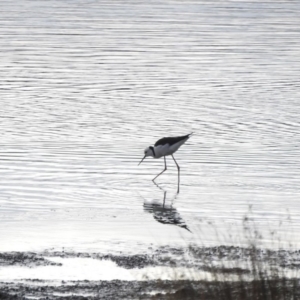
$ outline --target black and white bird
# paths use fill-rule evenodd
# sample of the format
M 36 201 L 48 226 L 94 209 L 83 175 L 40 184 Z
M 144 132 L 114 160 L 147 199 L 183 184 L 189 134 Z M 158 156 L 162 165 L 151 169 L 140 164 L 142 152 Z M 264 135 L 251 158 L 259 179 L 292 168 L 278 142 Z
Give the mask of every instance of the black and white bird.
M 171 155 L 177 167 L 178 171 L 178 191 L 179 193 L 180 173 L 180 168 L 173 155 L 190 137 L 193 133 L 184 136 L 172 137 L 165 137 L 161 139 L 160 139 L 152 146 L 147 147 L 144 151 L 144 156 L 142 160 L 141 160 L 139 164 L 141 164 L 144 159 L 148 156 L 150 156 L 157 159 L 158 158 L 164 157 L 165 167 L 165 169 L 154 178 L 153 181 L 159 176 L 167 170 L 166 157 L 166 156 Z

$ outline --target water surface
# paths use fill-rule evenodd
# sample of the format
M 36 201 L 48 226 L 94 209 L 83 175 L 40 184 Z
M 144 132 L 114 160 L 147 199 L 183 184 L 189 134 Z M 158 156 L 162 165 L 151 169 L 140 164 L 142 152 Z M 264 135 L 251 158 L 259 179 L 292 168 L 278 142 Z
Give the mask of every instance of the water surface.
M 185 243 L 198 240 L 205 244 L 221 243 L 230 231 L 236 243 L 242 239 L 235 231 L 249 210 L 262 230 L 276 229 L 287 240 L 297 243 L 296 234 L 300 224 L 300 156 L 299 145 L 300 83 L 300 3 L 296 1 L 271 2 L 251 1 L 116 1 L 35 1 L 21 0 L 17 2 L 2 1 L 0 16 L 0 92 L 1 104 L 0 193 L 1 241 L 0 250 L 40 249 L 65 247 L 110 250 L 122 248 L 138 251 L 150 243 Z M 164 136 L 184 135 L 191 132 L 196 133 L 175 155 L 181 169 L 181 191 L 177 196 L 177 170 L 172 159 L 167 158 L 168 170 L 157 181 L 163 190 L 154 185 L 151 179 L 163 169 L 163 160 L 147 159 L 138 167 L 144 148 Z M 175 224 L 159 222 L 155 213 L 165 208 L 190 229 L 192 233 Z M 166 192 L 166 207 L 161 208 Z

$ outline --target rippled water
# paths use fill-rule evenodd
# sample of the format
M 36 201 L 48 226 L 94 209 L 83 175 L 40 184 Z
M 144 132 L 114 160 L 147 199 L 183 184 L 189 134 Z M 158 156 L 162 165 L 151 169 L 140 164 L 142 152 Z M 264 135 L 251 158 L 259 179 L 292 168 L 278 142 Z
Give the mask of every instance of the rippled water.
M 113 1 L 21 0 L 17 1 L 1 1 L 0 22 L 0 88 L 1 114 L 0 183 L 1 249 L 31 249 L 53 247 L 103 247 L 110 241 L 109 249 L 114 248 L 114 244 L 135 245 L 135 249 L 148 242 L 167 243 L 200 239 L 205 243 L 214 243 L 211 233 L 216 229 L 227 232 L 240 223 L 250 206 L 256 219 L 263 227 L 274 226 L 287 218 L 291 219 L 284 229 L 290 233 L 300 229 L 300 155 L 299 146 L 300 82 L 300 3 L 296 1 Z M 181 193 L 176 196 L 177 170 L 172 159 L 167 159 L 169 170 L 157 180 L 161 188 L 166 191 L 166 206 L 162 206 L 165 193 L 152 183 L 151 179 L 163 169 L 163 160 L 148 159 L 138 167 L 144 148 L 164 136 L 187 134 L 193 131 L 195 135 L 174 155 L 181 167 Z M 158 221 L 157 214 L 165 209 L 170 216 L 168 225 Z M 191 233 L 175 223 L 189 227 Z

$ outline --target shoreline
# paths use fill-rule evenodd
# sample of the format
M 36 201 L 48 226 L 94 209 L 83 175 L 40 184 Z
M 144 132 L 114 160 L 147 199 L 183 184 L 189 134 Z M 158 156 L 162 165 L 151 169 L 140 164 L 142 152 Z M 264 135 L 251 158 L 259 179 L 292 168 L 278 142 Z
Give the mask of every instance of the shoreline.
M 61 251 L 23 252 L 0 252 L 0 299 L 99 299 L 119 299 L 167 299 L 172 296 L 172 299 L 180 299 L 184 293 L 188 293 L 189 297 L 210 292 L 214 293 L 225 286 L 236 292 L 240 286 L 248 290 L 255 283 L 261 285 L 266 277 L 269 283 L 277 286 L 284 282 L 286 288 L 295 287 L 300 261 L 300 250 L 268 250 L 248 247 L 248 248 L 229 246 L 207 247 L 190 246 L 186 248 L 161 247 L 150 250 L 148 254 L 127 255 L 121 252 L 120 255 L 82 252 Z M 264 276 L 254 272 L 263 270 Z

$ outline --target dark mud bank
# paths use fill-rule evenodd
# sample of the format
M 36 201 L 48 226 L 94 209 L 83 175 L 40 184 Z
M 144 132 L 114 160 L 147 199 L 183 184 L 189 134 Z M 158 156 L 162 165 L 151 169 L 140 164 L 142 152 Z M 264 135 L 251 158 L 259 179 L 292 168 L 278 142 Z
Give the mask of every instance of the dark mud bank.
M 49 250 L 37 253 L 33 252 L 10 252 L 0 253 L 0 268 L 8 268 L 19 267 L 33 269 L 50 266 L 61 267 L 65 264 L 51 261 L 58 257 L 63 259 L 72 258 L 86 258 L 96 260 L 114 261 L 122 269 L 141 269 L 149 267 L 163 267 L 192 269 L 197 272 L 206 272 L 211 275 L 209 280 L 184 280 L 180 278 L 173 280 L 139 280 L 67 280 L 42 280 L 38 278 L 11 280 L 1 280 L 0 285 L 0 299 L 130 299 L 197 299 L 205 294 L 210 299 L 220 299 L 219 295 L 228 289 L 237 295 L 241 293 L 241 299 L 247 299 L 245 292 L 254 297 L 256 292 L 261 288 L 267 290 L 264 286 L 267 281 L 268 287 L 279 287 L 287 293 L 298 293 L 298 280 L 291 278 L 287 279 L 283 270 L 295 271 L 298 267 L 300 262 L 300 252 L 281 250 L 277 251 L 260 249 L 224 246 L 214 247 L 204 247 L 190 246 L 186 248 L 161 247 L 156 249 L 149 249 L 148 253 L 133 255 L 126 255 L 122 253 L 118 255 L 95 253 Z M 275 276 L 266 279 L 263 274 L 267 265 L 276 270 Z M 232 280 L 227 276 L 235 276 L 236 279 Z

